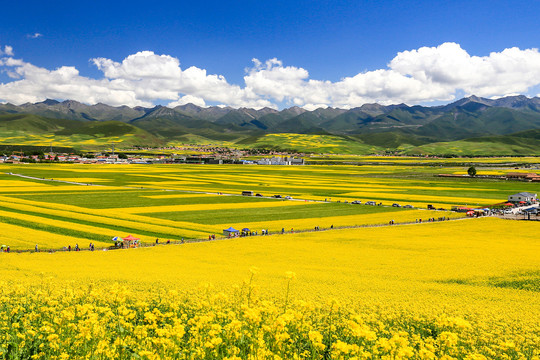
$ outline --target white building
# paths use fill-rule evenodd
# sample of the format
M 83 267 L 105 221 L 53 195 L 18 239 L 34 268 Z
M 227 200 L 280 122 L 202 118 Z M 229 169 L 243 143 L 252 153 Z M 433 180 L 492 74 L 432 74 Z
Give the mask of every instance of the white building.
M 537 194 L 535 194 L 527 192 L 522 192 L 508 196 L 508 201 L 513 202 L 518 202 L 522 201 L 529 202 L 536 202 L 537 200 Z
M 288 157 L 274 157 L 270 158 L 264 158 L 257 161 L 258 166 L 259 165 L 304 165 L 304 159 L 300 158 Z

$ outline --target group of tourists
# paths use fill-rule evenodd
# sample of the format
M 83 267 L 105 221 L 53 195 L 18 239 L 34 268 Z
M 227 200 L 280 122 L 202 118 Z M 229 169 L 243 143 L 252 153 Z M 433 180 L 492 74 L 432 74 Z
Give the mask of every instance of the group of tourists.
M 428 222 L 443 221 L 450 220 L 450 218 L 445 216 L 441 217 L 438 217 L 437 219 L 433 217 L 427 219 Z M 421 223 L 424 221 L 421 219 L 416 219 L 415 223 Z
M 69 251 L 69 252 L 73 251 L 77 251 L 77 252 L 81 250 L 78 244 L 79 243 L 75 244 L 74 248 L 73 249 L 71 245 L 66 246 L 68 247 L 63 247 L 64 252 L 65 251 Z M 89 250 L 93 251 L 94 250 L 94 246 L 93 243 L 90 243 L 89 246 Z

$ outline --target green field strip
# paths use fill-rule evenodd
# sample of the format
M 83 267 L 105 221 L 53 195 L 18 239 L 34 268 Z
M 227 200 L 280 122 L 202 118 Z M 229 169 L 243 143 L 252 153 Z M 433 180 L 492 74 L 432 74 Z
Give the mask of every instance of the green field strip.
M 114 231 L 119 233 L 124 232 L 127 234 L 135 233 L 141 235 L 152 237 L 164 237 L 179 240 L 183 237 L 186 238 L 194 238 L 187 235 L 168 233 L 162 233 L 152 232 L 133 227 L 133 228 L 86 221 L 80 219 L 63 217 L 55 215 L 50 215 L 45 213 L 20 210 L 0 206 L 0 210 L 12 212 L 14 217 L 0 216 L 3 219 L 12 219 L 9 221 L 4 221 L 15 225 L 26 226 L 18 223 L 10 222 L 13 221 L 23 222 L 26 224 L 33 224 L 40 227 L 33 227 L 33 229 L 42 230 L 46 227 L 64 230 L 66 232 L 54 231 L 48 231 L 65 235 L 76 236 L 75 233 L 87 234 L 91 234 L 94 236 L 93 240 L 105 241 L 106 236 L 98 234 L 94 234 L 65 228 L 60 226 L 52 226 L 45 223 L 38 223 L 31 221 L 27 221 L 16 216 L 16 214 L 34 216 L 42 218 L 46 221 L 47 219 L 97 227 Z M 206 233 L 201 232 L 201 236 L 206 235 Z M 73 232 L 75 234 L 67 233 L 69 232 Z M 111 241 L 110 237 L 107 241 Z
M 182 212 L 150 213 L 144 215 L 163 219 L 189 221 L 209 225 L 229 223 L 238 223 L 239 219 L 246 222 L 272 221 L 275 220 L 317 218 L 352 215 L 358 215 L 378 213 L 383 212 L 406 211 L 401 208 L 354 205 L 339 203 L 324 203 L 320 204 L 312 204 L 305 208 L 298 206 L 271 208 L 245 209 L 234 209 L 225 211 L 219 210 L 209 210 L 193 211 L 186 214 Z
M 215 203 L 237 203 L 260 202 L 271 202 L 276 200 L 253 197 L 228 196 L 216 195 L 202 195 L 197 197 L 181 198 L 172 198 L 156 199 L 148 198 L 149 195 L 158 195 L 173 194 L 177 192 L 164 191 L 154 192 L 143 192 L 131 190 L 131 192 L 117 192 L 104 194 L 94 193 L 64 194 L 60 193 L 53 196 L 37 194 L 27 195 L 14 195 L 9 197 L 14 198 L 68 205 L 80 206 L 91 209 L 103 209 L 123 207 L 127 208 L 134 207 L 170 205 L 214 204 Z
M 129 214 L 121 216 L 115 216 L 108 214 L 105 216 L 96 215 L 94 210 L 81 208 L 77 207 L 76 210 L 62 210 L 52 204 L 47 203 L 29 204 L 23 200 L 18 202 L 10 198 L 1 198 L 3 202 L 2 206 L 12 209 L 18 209 L 24 211 L 29 211 L 21 208 L 24 207 L 29 208 L 33 211 L 42 214 L 48 211 L 54 216 L 72 219 L 81 219 L 81 217 L 91 218 L 90 223 L 106 224 L 117 227 L 119 222 L 127 222 L 134 225 L 124 227 L 129 228 L 133 228 L 142 230 L 151 226 L 156 230 L 145 230 L 155 233 L 159 233 L 168 234 L 177 230 L 183 231 L 184 236 L 188 236 L 192 238 L 204 232 L 214 232 L 214 229 L 200 229 L 201 225 L 195 224 L 188 224 L 188 227 L 182 227 L 172 222 L 165 225 L 153 223 L 152 219 L 138 215 Z M 192 235 L 188 235 L 191 231 Z
M 105 242 L 110 242 L 112 243 L 111 239 L 106 239 L 104 236 L 96 234 L 70 229 L 44 224 L 27 221 L 19 218 L 13 217 L 8 217 L 0 216 L 0 223 L 5 223 L 20 226 L 31 229 L 43 231 L 56 234 L 70 236 L 88 240 L 91 240 Z

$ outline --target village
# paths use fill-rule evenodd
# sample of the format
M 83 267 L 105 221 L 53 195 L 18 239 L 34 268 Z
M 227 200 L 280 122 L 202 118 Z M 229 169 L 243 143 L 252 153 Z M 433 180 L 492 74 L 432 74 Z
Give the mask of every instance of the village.
M 140 155 L 119 153 L 115 154 L 97 153 L 79 154 L 56 153 L 39 154 L 25 155 L 20 153 L 0 156 L 0 163 L 20 164 L 23 163 L 46 163 L 55 162 L 79 164 L 184 164 L 234 164 L 257 165 L 305 165 L 304 159 L 293 156 L 273 156 L 269 158 L 265 157 L 257 160 L 246 160 L 233 156 L 224 155 L 218 157 L 205 155 L 193 156 L 172 154 L 170 155 Z

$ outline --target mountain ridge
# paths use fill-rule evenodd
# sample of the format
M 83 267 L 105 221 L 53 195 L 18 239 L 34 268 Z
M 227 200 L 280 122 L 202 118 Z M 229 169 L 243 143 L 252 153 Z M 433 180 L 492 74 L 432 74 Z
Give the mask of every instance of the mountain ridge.
M 26 126 L 30 132 L 48 128 L 47 122 L 58 125 L 51 126 L 51 131 L 57 131 L 64 126 L 70 127 L 69 134 L 80 125 L 87 134 L 98 127 L 83 125 L 94 122 L 117 121 L 144 130 L 146 138 L 152 138 L 152 142 L 182 141 L 193 136 L 222 141 L 239 141 L 243 139 L 255 138 L 268 134 L 290 133 L 346 136 L 367 143 L 374 143 L 391 148 L 407 145 L 417 146 L 433 142 L 446 142 L 486 136 L 501 136 L 524 131 L 540 129 L 540 97 L 529 98 L 522 95 L 491 99 L 482 98 L 473 95 L 445 105 L 429 106 L 398 104 L 391 105 L 367 104 L 350 109 L 320 108 L 310 111 L 297 107 L 278 110 L 267 108 L 260 109 L 223 107 L 219 106 L 205 107 L 189 104 L 172 107 L 161 106 L 147 107 L 112 106 L 102 103 L 88 105 L 72 100 L 59 101 L 50 99 L 36 103 L 28 103 L 20 105 L 0 104 L 0 115 L 6 115 L 5 119 L 0 116 L 0 127 L 24 130 Z M 27 114 L 35 117 L 8 123 L 9 116 Z M 128 130 L 135 134 L 139 132 L 132 129 L 109 124 L 104 129 Z

